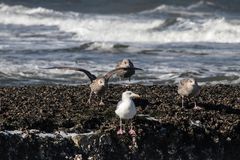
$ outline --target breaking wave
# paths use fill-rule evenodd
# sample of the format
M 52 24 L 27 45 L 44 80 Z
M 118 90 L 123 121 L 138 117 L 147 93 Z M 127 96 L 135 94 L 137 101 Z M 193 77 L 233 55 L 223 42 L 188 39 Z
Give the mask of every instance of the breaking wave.
M 39 7 L 40 8 L 29 8 L 22 6 L 9 6 L 4 4 L 0 4 L 0 24 L 5 25 L 39 26 L 54 27 L 63 32 L 74 33 L 73 39 L 81 41 L 100 42 L 142 43 L 153 44 L 179 42 L 206 42 L 229 43 L 240 43 L 240 23 L 234 23 L 220 16 L 201 18 L 197 18 L 178 16 L 173 18 L 169 17 L 168 18 L 159 16 L 157 19 L 156 16 L 151 17 L 146 15 L 142 12 L 141 14 L 115 15 L 107 15 L 85 14 L 73 12 L 60 12 Z M 161 10 L 161 12 L 168 12 L 176 10 L 176 8 L 167 6 L 160 6 L 153 10 L 155 12 Z M 196 13 L 192 13 L 194 17 Z M 191 14 L 190 10 L 188 13 Z

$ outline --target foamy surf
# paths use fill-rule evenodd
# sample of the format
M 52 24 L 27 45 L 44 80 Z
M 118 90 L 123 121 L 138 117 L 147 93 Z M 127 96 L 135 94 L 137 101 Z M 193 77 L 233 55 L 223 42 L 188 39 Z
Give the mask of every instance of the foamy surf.
M 61 31 L 69 33 L 75 33 L 76 35 L 72 37 L 76 40 L 96 42 L 132 43 L 157 44 L 162 43 L 185 42 L 207 42 L 230 43 L 240 43 L 240 24 L 234 24 L 229 22 L 223 17 L 209 17 L 201 19 L 194 19 L 182 17 L 177 18 L 175 23 L 162 30 L 157 30 L 156 28 L 160 28 L 166 19 L 161 18 L 154 18 L 142 16 L 131 14 L 130 16 L 122 15 L 93 15 L 69 12 L 59 12 L 42 8 L 37 8 L 33 9 L 21 6 L 15 6 L 11 7 L 1 3 L 0 8 L 0 24 L 9 25 L 15 25 L 32 26 L 39 25 L 56 27 Z M 166 10 L 161 9 L 163 13 Z
M 72 11 L 58 11 L 41 7 L 37 7 L 33 8 L 20 5 L 14 5 L 12 6 L 2 3 L 0 5 L 0 79 L 1 85 L 10 85 L 33 84 L 51 83 L 70 84 L 88 83 L 88 79 L 82 73 L 58 70 L 47 70 L 42 68 L 57 66 L 68 66 L 81 67 L 87 69 L 97 75 L 106 73 L 114 68 L 117 62 L 123 58 L 129 58 L 139 67 L 143 68 L 145 72 L 138 72 L 134 78 L 134 83 L 159 83 L 163 84 L 176 83 L 181 79 L 187 76 L 193 76 L 199 78 L 200 83 L 239 83 L 239 65 L 240 57 L 239 53 L 240 33 L 240 21 L 236 18 L 236 14 L 222 12 L 214 9 L 217 12 L 212 12 L 211 7 L 217 7 L 212 4 L 207 4 L 200 2 L 185 7 L 181 6 L 160 5 L 148 10 L 125 14 L 110 14 L 84 13 Z M 117 79 L 113 79 L 112 83 L 119 83 Z

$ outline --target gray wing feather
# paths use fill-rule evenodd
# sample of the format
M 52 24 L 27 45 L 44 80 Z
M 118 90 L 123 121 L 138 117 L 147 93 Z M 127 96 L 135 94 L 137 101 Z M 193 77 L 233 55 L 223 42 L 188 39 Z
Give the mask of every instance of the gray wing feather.
M 133 63 L 129 60 L 130 68 L 134 68 L 134 67 Z
M 112 76 L 118 72 L 118 71 L 123 70 L 127 70 L 125 71 L 130 70 L 144 70 L 140 68 L 134 68 L 136 67 L 132 68 L 117 68 L 108 72 L 109 73 L 106 73 L 104 77 L 105 77 L 108 81 L 110 77 L 111 79 L 111 75 Z
M 118 109 L 120 105 L 122 102 L 122 100 L 118 102 L 116 110 L 117 109 Z
M 88 71 L 84 69 L 80 68 L 72 67 L 63 67 L 59 66 L 61 67 L 55 67 L 45 68 L 48 69 L 62 69 L 71 70 L 80 71 L 86 74 L 91 81 L 91 82 L 96 79 L 96 76 L 92 74 Z

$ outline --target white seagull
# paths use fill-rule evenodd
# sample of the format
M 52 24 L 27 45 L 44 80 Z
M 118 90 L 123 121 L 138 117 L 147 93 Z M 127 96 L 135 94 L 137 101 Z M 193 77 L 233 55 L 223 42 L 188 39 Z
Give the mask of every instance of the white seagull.
M 135 116 L 137 111 L 134 103 L 132 99 L 132 98 L 136 97 L 137 98 L 141 97 L 137 94 L 136 94 L 131 91 L 126 91 L 122 93 L 122 100 L 118 102 L 117 109 L 116 107 L 115 113 L 119 116 L 120 120 L 120 128 L 117 132 L 117 134 L 121 134 L 125 133 L 125 131 L 122 126 L 122 119 L 126 119 L 125 120 L 131 119 Z M 129 134 L 134 135 L 136 135 L 136 133 L 133 129 L 132 120 L 131 123 L 131 127 L 129 131 Z

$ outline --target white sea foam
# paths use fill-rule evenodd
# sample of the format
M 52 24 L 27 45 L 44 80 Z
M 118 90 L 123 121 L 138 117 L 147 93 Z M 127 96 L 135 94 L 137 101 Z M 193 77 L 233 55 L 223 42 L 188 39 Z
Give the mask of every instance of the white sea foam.
M 141 13 L 160 13 L 175 14 L 183 16 L 197 16 L 201 17 L 208 16 L 212 16 L 216 14 L 210 9 L 208 11 L 204 10 L 204 12 L 200 10 L 202 9 L 200 8 L 213 7 L 216 5 L 213 3 L 204 1 L 200 1 L 198 2 L 188 6 L 174 6 L 166 5 L 164 4 L 159 6 L 155 8 L 150 10 L 144 11 Z
M 198 62 L 197 60 L 191 59 L 193 61 L 186 61 L 182 62 L 181 59 L 178 60 L 175 55 L 168 57 L 164 55 L 156 58 L 152 58 L 148 56 L 142 59 L 148 58 L 150 59 L 146 61 L 156 61 L 153 63 L 142 63 L 133 59 L 136 67 L 140 67 L 144 69 L 144 71 L 137 71 L 133 77 L 131 83 L 144 83 L 153 82 L 164 83 L 168 82 L 173 83 L 178 83 L 179 80 L 182 79 L 184 74 L 195 76 L 202 81 L 209 83 L 204 79 L 212 79 L 210 83 L 239 83 L 240 77 L 237 60 L 235 63 L 231 62 L 225 62 L 225 66 L 222 62 L 218 64 L 206 63 Z M 68 66 L 85 68 L 91 72 L 96 75 L 104 74 L 108 71 L 112 70 L 115 66 L 116 62 L 109 59 L 104 60 L 104 58 L 96 61 L 99 61 L 94 63 L 91 59 L 87 60 L 81 61 L 77 63 L 73 60 L 69 59 L 63 60 L 56 60 L 53 55 L 51 58 L 46 60 L 38 59 L 33 58 L 28 60 L 19 59 L 18 57 L 12 58 L 11 60 L 4 58 L 0 58 L 0 63 L 1 73 L 7 78 L 14 80 L 28 79 L 35 82 L 39 79 L 39 83 L 44 82 L 52 81 L 53 82 L 60 83 L 57 81 L 62 81 L 63 83 L 74 84 L 79 84 L 79 82 L 86 83 L 90 83 L 86 75 L 82 73 L 68 70 L 56 69 L 44 69 L 46 68 L 56 66 Z M 111 83 L 130 83 L 127 81 L 120 81 L 116 78 L 111 80 Z M 214 55 L 211 57 L 215 59 Z M 221 60 L 225 60 L 222 57 Z
M 69 12 L 59 12 L 42 8 L 29 8 L 21 6 L 8 6 L 4 4 L 0 4 L 0 24 L 8 24 L 30 26 L 36 25 L 55 26 L 60 30 L 66 32 L 71 32 L 76 34 L 76 38 L 82 41 L 105 42 L 150 43 L 154 43 L 185 42 L 211 42 L 234 43 L 240 43 L 240 23 L 231 23 L 222 17 L 209 17 L 196 20 L 188 18 L 177 18 L 176 23 L 163 30 L 155 30 L 165 22 L 165 19 L 142 17 L 137 17 L 140 15 L 97 15 L 91 14 L 91 15 Z M 168 7 L 160 6 L 161 10 Z
M 96 134 L 96 132 L 90 131 L 92 132 L 84 133 L 69 133 L 62 131 L 53 133 L 49 133 L 41 132 L 38 130 L 33 129 L 28 131 L 30 132 L 28 133 L 34 134 L 39 137 L 44 138 L 55 138 L 60 136 L 62 138 L 70 138 L 76 136 L 90 136 Z M 14 130 L 10 131 L 10 130 L 8 131 L 0 131 L 0 134 L 9 135 L 18 135 L 22 137 L 23 138 L 27 137 L 27 133 L 24 132 L 19 130 Z
M 240 66 L 233 56 L 239 59 L 240 27 L 240 22 L 238 19 L 230 20 L 221 16 L 210 13 L 194 12 L 195 8 L 202 3 L 187 7 L 176 7 L 163 5 L 151 10 L 139 13 L 116 15 L 108 15 L 86 14 L 71 12 L 63 12 L 42 8 L 30 8 L 22 6 L 9 6 L 2 3 L 0 5 L 0 69 L 1 80 L 6 83 L 4 77 L 13 80 L 19 79 L 45 82 L 58 80 L 75 84 L 76 79 L 87 82 L 87 77 L 83 74 L 71 71 L 63 70 L 49 70 L 44 68 L 55 66 L 68 66 L 81 67 L 86 69 L 97 75 L 106 73 L 114 68 L 117 62 L 123 57 L 127 57 L 134 61 L 135 66 L 143 68 L 145 72 L 137 72 L 135 76 L 136 80 L 131 82 L 164 82 L 169 81 L 177 83 L 183 74 L 189 72 L 196 73 L 198 77 L 204 79 L 207 77 L 227 77 L 220 82 L 225 82 L 227 78 L 232 83 L 239 83 L 239 70 L 235 69 Z M 164 13 L 167 14 L 176 14 L 174 21 L 168 25 L 168 21 L 166 17 L 160 15 Z M 160 14 L 156 16 L 151 16 L 152 13 Z M 121 48 L 121 44 L 126 45 Z M 203 55 L 200 59 L 198 55 Z M 229 66 L 233 69 L 229 71 Z M 119 47 L 115 45 L 120 43 Z

